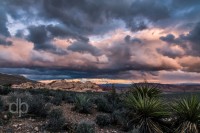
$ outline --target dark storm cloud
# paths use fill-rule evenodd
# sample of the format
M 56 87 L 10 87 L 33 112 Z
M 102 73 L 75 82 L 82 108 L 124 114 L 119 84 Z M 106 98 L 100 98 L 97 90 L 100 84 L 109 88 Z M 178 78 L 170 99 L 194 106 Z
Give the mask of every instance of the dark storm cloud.
M 141 42 L 143 41 L 138 38 L 131 38 L 130 34 L 129 36 L 128 34 L 127 37 L 126 35 L 124 39 L 126 43 L 143 43 Z
M 9 46 L 13 45 L 12 44 L 12 41 L 5 40 L 7 39 L 5 38 L 0 36 L 0 45 Z
M 148 27 L 142 20 L 141 22 L 137 22 L 136 24 L 136 22 L 132 22 L 128 23 L 128 27 L 132 28 L 131 29 L 131 31 L 136 32 L 137 31 L 141 31 L 148 28 Z
M 98 78 L 96 77 L 103 78 L 114 78 L 115 76 L 114 77 L 115 73 L 117 75 L 117 73 L 112 72 L 114 71 L 104 71 L 106 70 L 101 71 L 95 70 L 97 71 L 82 71 L 78 70 L 62 69 L 43 68 L 0 68 L 0 73 L 15 74 L 19 74 L 27 76 L 27 78 L 29 78 L 35 80 L 42 80 L 59 79 L 66 79 L 83 78 Z M 114 76 L 109 76 L 109 75 L 113 75 Z
M 188 40 L 189 40 L 193 43 L 200 46 L 200 22 L 198 22 L 195 27 L 194 27 L 192 31 L 190 31 L 188 35 L 185 37 L 188 38 Z
M 95 56 L 99 56 L 102 55 L 101 50 L 94 46 L 90 44 L 88 43 L 90 42 L 83 42 L 77 41 L 79 42 L 75 42 L 69 46 L 68 47 L 67 49 L 75 52 L 85 53 L 89 53 Z
M 175 36 L 172 34 L 167 34 L 169 35 L 160 37 L 160 40 L 170 43 L 175 43 Z
M 92 77 L 108 77 L 113 78 L 118 77 L 129 78 L 131 74 L 130 71 L 135 70 L 147 72 L 154 72 L 162 70 L 170 71 L 179 69 L 174 65 L 170 64 L 173 60 L 167 61 L 160 59 L 162 55 L 170 57 L 170 59 L 183 56 L 183 54 L 179 51 L 175 51 L 170 47 L 177 44 L 187 50 L 186 42 L 190 42 L 193 49 L 190 54 L 194 53 L 198 55 L 200 48 L 199 43 L 200 41 L 198 37 L 200 33 L 199 24 L 187 35 L 181 35 L 176 37 L 171 34 L 159 38 L 161 40 L 171 44 L 164 49 L 157 50 L 159 54 L 154 51 L 149 50 L 144 46 L 136 44 L 149 44 L 143 40 L 129 36 L 127 36 L 119 42 L 112 42 L 105 48 L 101 49 L 95 46 L 90 43 L 89 37 L 94 35 L 103 35 L 118 28 L 124 28 L 124 27 L 133 32 L 137 32 L 151 28 L 162 26 L 164 30 L 167 26 L 172 27 L 176 24 L 181 26 L 190 28 L 194 26 L 195 21 L 199 19 L 199 0 L 168 0 L 170 1 L 162 0 L 85 0 L 8 0 L 4 1 L 0 1 L 0 34 L 6 38 L 4 39 L 0 39 L 0 45 L 11 45 L 11 42 L 7 41 L 6 37 L 11 37 L 7 26 L 8 20 L 7 15 L 11 16 L 14 21 L 21 22 L 27 26 L 24 30 L 28 30 L 29 34 L 27 36 L 22 30 L 18 30 L 15 37 L 26 39 L 34 44 L 34 51 L 45 51 L 60 55 L 65 55 L 70 50 L 69 52 L 89 53 L 94 56 L 99 56 L 104 55 L 108 60 L 103 67 L 99 66 L 90 60 L 83 60 L 85 66 L 84 71 L 82 66 L 77 63 L 73 63 L 73 59 L 65 58 L 73 64 L 68 64 L 60 63 L 64 60 L 60 59 L 52 65 L 52 59 L 42 58 L 39 55 L 32 58 L 26 58 L 32 61 L 24 61 L 24 64 L 18 63 L 18 67 L 32 67 L 28 73 L 18 69 L 13 73 L 25 74 L 34 79 L 51 79 L 55 74 L 55 78 L 69 78 Z M 55 38 L 64 39 L 72 39 L 76 41 L 66 49 L 62 49 L 52 43 Z M 41 69 L 33 69 L 39 65 L 33 63 L 36 60 L 46 67 L 52 67 L 52 69 L 47 68 Z M 10 66 L 17 67 L 15 62 L 3 63 L 0 62 L 1 66 L 9 67 Z M 155 59 L 155 63 L 153 64 L 146 62 L 146 55 L 150 61 L 151 59 Z M 60 64 L 66 69 L 58 69 L 53 68 Z M 2 53 L 2 57 L 6 57 L 6 53 Z M 43 56 L 49 56 L 44 54 Z M 160 64 L 156 64 L 158 61 Z M 137 53 L 139 50 L 140 54 Z M 195 20 L 191 22 L 190 20 Z M 197 68 L 191 67 L 193 69 Z
M 74 33 L 64 26 L 53 25 L 49 25 L 45 26 L 46 25 L 42 25 L 38 26 L 31 26 L 28 28 L 29 32 L 29 34 L 27 38 L 30 41 L 34 43 L 34 49 L 37 50 L 42 50 L 51 52 L 57 54 L 64 54 L 67 52 L 63 50 L 58 48 L 51 42 L 55 37 L 60 38 L 73 38 L 80 41 L 84 42 L 88 42 L 89 40 L 88 38 L 76 33 Z M 20 32 L 18 32 L 17 35 L 22 36 Z M 89 44 L 88 46 L 90 46 Z M 82 47 L 84 47 L 83 45 Z M 85 49 L 87 49 L 86 47 Z
M 28 37 L 25 37 L 30 41 L 34 43 L 34 50 L 42 50 L 50 52 L 55 53 L 61 54 L 66 52 L 59 49 L 53 44 L 51 42 L 54 37 L 63 38 L 73 38 L 81 42 L 84 41 L 90 41 L 87 37 L 88 35 L 101 34 L 105 33 L 113 29 L 118 28 L 112 25 L 114 25 L 112 20 L 122 20 L 131 31 L 137 31 L 146 29 L 149 22 L 150 21 L 154 22 L 160 20 L 170 17 L 169 16 L 168 8 L 161 2 L 157 0 L 155 1 L 131 1 L 127 0 L 121 1 L 116 2 L 116 0 L 107 1 L 107 0 L 100 1 L 80 0 L 53 0 L 31 1 L 19 0 L 15 1 L 13 0 L 3 1 L 5 7 L 7 7 L 7 13 L 13 17 L 13 19 L 20 20 L 26 17 L 26 21 L 32 21 L 32 18 L 37 19 L 48 22 L 49 21 L 55 21 L 59 23 L 58 25 L 48 25 L 30 26 L 28 29 L 30 33 Z M 16 34 L 17 37 L 25 38 L 24 37 L 23 33 L 19 31 Z M 88 51 L 94 51 L 94 48 L 90 47 Z M 94 52 L 96 53 L 92 52 L 93 55 L 99 55 L 99 53 Z M 88 48 L 84 48 L 83 51 L 88 50 Z M 151 4 L 151 9 L 147 7 Z M 4 28 L 4 34 L 9 34 L 6 33 Z M 140 41 L 136 39 L 135 41 Z M 91 45 L 87 45 L 88 47 Z
M 81 33 L 86 34 L 90 34 L 96 32 L 93 30 L 97 28 L 94 27 L 97 27 L 101 25 L 105 25 L 107 22 L 108 24 L 111 19 L 122 19 L 127 25 L 127 27 L 134 31 L 142 30 L 147 28 L 147 24 L 146 19 L 150 20 L 151 21 L 156 21 L 164 19 L 169 17 L 169 13 L 168 8 L 164 5 L 162 1 L 157 1 L 159 0 L 153 1 L 134 1 L 132 2 L 127 0 L 121 1 L 111 0 L 109 1 L 105 0 L 99 1 L 77 0 L 73 1 L 67 0 L 69 1 L 63 0 L 58 1 L 50 0 L 44 0 L 44 12 L 42 12 L 46 15 L 44 17 L 57 19 L 58 20 L 62 22 L 66 25 Z M 149 8 L 149 5 L 151 5 L 151 8 Z
M 37 50 L 41 50 L 51 52 L 57 54 L 66 54 L 66 51 L 65 51 L 60 48 L 58 48 L 51 42 L 53 37 L 52 36 L 46 28 L 46 26 L 42 25 L 40 26 L 33 26 L 29 27 L 29 35 L 27 37 L 28 40 L 34 43 L 34 49 Z
M 157 55 L 152 49 L 145 48 L 145 45 L 140 45 L 140 43 L 144 43 L 145 44 L 149 42 L 147 41 L 133 38 L 132 40 L 128 34 L 124 39 L 124 40 L 117 42 L 113 43 L 106 51 L 106 54 L 108 58 L 110 65 L 108 66 L 111 66 L 106 69 L 109 71 L 115 71 L 115 73 L 119 72 L 123 72 L 132 70 L 145 71 L 149 71 L 172 70 L 177 70 L 178 68 L 179 67 L 175 65 L 170 62 L 169 62 L 164 59 L 159 58 L 157 57 L 161 55 Z M 154 62 L 160 62 L 157 66 L 156 63 L 150 63 L 144 58 L 142 57 L 149 57 L 149 61 L 154 60 Z M 138 58 L 138 53 L 144 53 L 142 54 L 141 54 Z M 135 45 L 130 45 L 132 44 L 137 44 Z
M 180 51 L 176 50 L 172 49 L 174 48 L 168 47 L 162 47 L 164 48 L 159 48 L 157 49 L 158 53 L 163 54 L 161 55 L 167 56 L 171 58 L 175 58 L 174 59 L 177 57 L 183 57 L 184 55 L 184 53 L 183 52 L 179 50 Z
M 16 37 L 21 38 L 25 38 L 24 31 L 22 30 L 18 30 L 15 35 Z
M 165 36 L 161 36 L 160 39 L 161 40 L 170 44 L 183 44 L 186 38 L 183 34 L 179 35 L 180 36 L 176 38 L 173 34 L 169 34 Z
M 199 56 L 200 50 L 200 36 L 199 38 L 200 32 L 200 22 L 196 23 L 192 30 L 187 34 L 186 35 L 184 34 L 179 35 L 176 39 L 175 36 L 171 34 L 168 34 L 168 35 L 164 37 L 160 37 L 161 40 L 166 42 L 170 44 L 176 44 L 180 46 L 186 50 L 188 55 L 194 55 Z M 189 42 L 189 46 L 187 45 Z
M 51 36 L 55 37 L 64 38 L 70 38 L 70 37 L 78 40 L 85 41 L 86 41 L 86 42 L 90 40 L 86 37 L 79 35 L 81 34 L 75 33 L 68 28 L 64 26 L 58 26 L 48 25 L 46 28 L 47 31 L 51 33 Z
M 131 13 L 135 13 L 136 15 L 140 15 L 144 17 L 146 17 L 151 20 L 156 21 L 168 18 L 169 16 L 170 18 L 169 10 L 167 6 L 163 3 L 165 1 L 159 0 L 152 0 L 148 1 L 144 0 L 139 0 L 141 1 L 134 1 L 131 6 Z M 151 6 L 151 8 L 148 7 Z
M 20 19 L 25 16 L 27 19 L 31 20 L 31 16 L 41 20 L 52 21 L 57 21 L 63 24 L 68 28 L 75 33 L 79 33 L 83 35 L 101 34 L 118 27 L 113 26 L 112 21 L 113 19 L 118 20 L 123 20 L 127 26 L 129 28 L 133 31 L 136 31 L 146 29 L 149 21 L 153 21 L 152 22 L 164 19 L 170 17 L 169 11 L 166 5 L 164 5 L 162 1 L 157 0 L 153 1 L 144 1 L 146 0 L 138 1 L 132 1 L 126 0 L 122 1 L 110 0 L 109 1 L 105 0 L 100 1 L 82 0 L 44 0 L 40 1 L 20 0 L 15 1 L 13 0 L 4 1 L 4 6 L 8 8 L 7 12 L 15 19 Z M 148 7 L 151 5 L 151 8 Z
M 10 34 L 6 25 L 7 21 L 6 13 L 4 7 L 3 9 L 2 5 L 0 5 L 0 15 L 1 13 L 0 18 L 0 35 L 6 36 L 6 37 L 10 36 Z
M 45 50 L 46 49 L 51 49 L 54 47 L 50 44 L 47 44 L 51 42 L 48 42 L 50 38 L 46 30 L 46 27 L 44 26 L 31 26 L 33 27 L 29 27 L 29 33 L 28 40 L 34 43 L 34 49 L 38 50 L 39 49 Z
M 183 0 L 185 1 L 179 0 L 175 0 L 171 1 L 173 3 L 171 5 L 177 8 L 186 8 L 192 6 L 199 5 L 200 3 L 200 1 L 198 0 Z
M 190 33 L 185 36 L 183 36 L 184 39 L 190 41 L 192 45 L 193 51 L 192 50 L 193 54 L 200 56 L 200 22 L 198 22 L 194 28 L 189 32 Z

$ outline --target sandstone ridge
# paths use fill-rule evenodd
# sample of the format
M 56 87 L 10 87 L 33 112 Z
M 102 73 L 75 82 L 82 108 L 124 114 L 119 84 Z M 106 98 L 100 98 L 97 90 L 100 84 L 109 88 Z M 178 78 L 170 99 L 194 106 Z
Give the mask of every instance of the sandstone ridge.
M 43 83 L 34 83 L 30 82 L 24 83 L 18 85 L 16 84 L 12 85 L 12 88 L 29 89 L 42 89 L 47 88 L 45 89 L 61 90 L 77 91 L 81 92 L 88 91 L 99 92 L 103 91 L 101 87 L 98 85 L 90 81 L 83 82 L 85 83 L 79 81 L 75 82 L 76 81 L 70 82 L 69 82 L 65 80 L 56 80 L 54 81 L 53 81 L 47 84 Z

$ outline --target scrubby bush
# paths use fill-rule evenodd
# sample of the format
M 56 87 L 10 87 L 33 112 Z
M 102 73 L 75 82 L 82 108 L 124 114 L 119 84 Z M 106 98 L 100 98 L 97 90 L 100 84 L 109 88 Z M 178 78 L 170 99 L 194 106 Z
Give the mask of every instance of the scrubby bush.
M 49 109 L 50 111 L 50 106 L 47 105 L 42 95 L 36 95 L 33 97 L 29 97 L 31 98 L 27 100 L 27 104 L 29 105 L 28 113 L 30 114 L 34 114 L 35 116 L 45 118 L 48 114 Z
M 112 85 L 111 88 L 110 92 L 105 95 L 105 97 L 108 101 L 109 102 L 111 103 L 117 100 L 118 99 L 118 95 L 116 91 L 116 89 L 114 85 Z
M 87 114 L 92 113 L 93 104 L 91 100 L 88 96 L 81 94 L 79 95 L 77 95 L 75 99 L 74 108 L 73 109 L 78 112 L 81 113 L 86 113 Z
M 111 115 L 111 120 L 113 125 L 118 125 L 120 126 L 122 130 L 127 131 L 131 129 L 132 127 L 129 123 L 131 120 L 132 119 L 129 115 L 129 110 L 125 108 L 123 108 L 121 109 L 115 110 Z
M 23 102 L 26 103 L 28 106 L 28 112 L 26 112 L 30 115 L 33 115 L 39 117 L 45 118 L 47 116 L 48 112 L 48 111 L 50 108 L 46 103 L 44 99 L 43 95 L 32 95 L 28 92 L 20 93 L 13 92 L 15 93 L 10 93 L 9 96 L 9 102 L 18 102 L 16 101 L 20 99 L 22 103 Z M 26 115 L 28 114 L 24 114 L 22 115 Z
M 62 96 L 64 95 L 57 93 L 59 94 L 57 94 L 52 98 L 50 102 L 55 105 L 57 105 L 55 106 L 61 105 L 63 97 L 62 99 Z
M 10 85 L 2 85 L 4 86 L 0 85 L 0 94 L 3 95 L 8 95 L 11 91 L 12 93 L 13 89 L 11 89 Z
M 8 101 L 11 102 L 16 102 L 18 98 L 19 101 L 19 98 L 22 102 L 26 102 L 30 99 L 32 99 L 32 95 L 28 92 L 21 92 L 23 93 L 17 92 L 13 92 L 9 93 L 8 97 Z
M 75 98 L 76 94 L 73 92 L 66 92 L 68 93 L 64 93 L 63 100 L 64 101 L 67 103 L 74 103 L 75 102 Z
M 92 122 L 83 121 L 79 123 L 76 129 L 76 133 L 95 133 L 95 124 Z
M 2 97 L 0 97 L 0 111 L 3 111 L 4 109 L 4 100 L 3 102 Z
M 107 99 L 103 96 L 102 96 L 98 98 L 97 98 L 95 102 L 97 106 L 97 110 L 101 112 L 110 113 L 112 112 L 114 108 L 113 108 L 112 104 L 109 103 Z
M 57 132 L 62 130 L 65 125 L 66 120 L 65 119 L 61 110 L 59 109 L 54 109 L 49 113 L 48 118 L 47 124 L 46 126 L 47 130 L 54 132 Z
M 101 114 L 96 117 L 96 121 L 97 125 L 99 125 L 101 127 L 109 126 L 111 123 L 111 117 L 109 115 L 105 114 Z
M 1 126 L 5 125 L 9 123 L 11 118 L 12 118 L 12 113 L 4 111 L 2 112 L 0 112 L 0 126 Z

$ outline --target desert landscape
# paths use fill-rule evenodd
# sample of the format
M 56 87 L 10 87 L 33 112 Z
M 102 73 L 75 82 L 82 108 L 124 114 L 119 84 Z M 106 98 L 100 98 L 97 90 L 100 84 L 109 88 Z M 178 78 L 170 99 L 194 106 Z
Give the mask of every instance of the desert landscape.
M 200 133 L 200 0 L 0 0 L 0 133 Z
M 10 75 L 2 74 L 0 80 L 4 81 L 7 84 L 2 84 L 0 90 L 0 108 L 1 112 L 0 117 L 0 128 L 1 132 L 5 132 L 30 133 L 35 132 L 42 133 L 55 132 L 78 133 L 123 133 L 127 132 L 136 133 L 141 133 L 145 130 L 149 133 L 149 129 L 142 129 L 146 126 L 152 130 L 152 132 L 162 132 L 173 133 L 177 130 L 181 131 L 185 129 L 185 126 L 179 129 L 179 125 L 175 124 L 179 121 L 178 117 L 183 117 L 175 113 L 181 113 L 178 107 L 182 100 L 187 100 L 184 102 L 195 102 L 199 105 L 199 98 L 200 94 L 199 85 L 168 85 L 144 82 L 127 85 L 115 85 L 100 85 L 87 81 L 83 83 L 79 81 L 75 82 L 67 82 L 67 80 L 56 80 L 49 83 L 44 83 L 33 81 L 21 76 L 18 79 L 17 75 Z M 143 125 L 142 119 L 150 120 L 146 124 L 154 123 L 155 125 Z M 195 106 L 197 110 L 192 109 L 196 114 L 200 106 Z M 13 107 L 9 106 L 14 103 L 15 103 L 18 108 L 18 112 L 15 106 Z M 160 112 L 159 116 L 155 115 L 156 116 L 150 114 L 158 112 Z M 29 106 L 21 106 L 21 103 L 25 103 Z M 142 112 L 147 109 L 151 112 Z M 175 109 L 170 110 L 171 106 Z M 150 110 L 149 109 L 150 107 L 154 110 Z M 13 113 L 12 114 L 13 110 L 17 112 Z M 140 117 L 142 118 L 135 119 L 135 118 Z M 27 113 L 25 111 L 27 107 Z M 138 109 L 138 113 L 135 109 Z

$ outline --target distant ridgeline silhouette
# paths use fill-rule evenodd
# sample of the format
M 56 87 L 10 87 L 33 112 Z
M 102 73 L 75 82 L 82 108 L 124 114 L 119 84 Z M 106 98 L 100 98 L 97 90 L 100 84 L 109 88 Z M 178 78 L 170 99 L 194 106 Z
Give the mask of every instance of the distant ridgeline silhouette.
M 0 85 L 6 85 L 19 84 L 29 82 L 36 82 L 34 81 L 33 81 L 22 76 L 18 75 L 14 75 L 4 74 L 0 73 Z

